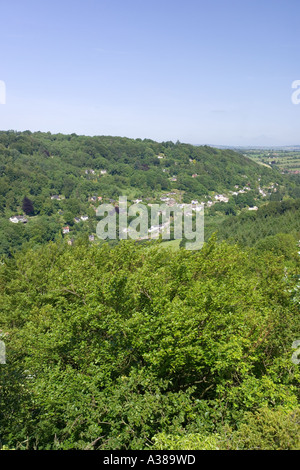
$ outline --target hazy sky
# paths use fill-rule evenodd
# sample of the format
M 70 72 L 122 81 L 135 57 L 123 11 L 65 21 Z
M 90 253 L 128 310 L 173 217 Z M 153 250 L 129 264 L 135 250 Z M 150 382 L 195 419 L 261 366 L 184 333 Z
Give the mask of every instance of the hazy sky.
M 177 140 L 194 144 L 231 145 L 289 145 L 300 144 L 300 106 L 292 103 L 292 82 L 300 79 L 300 30 L 299 26 L 300 0 L 59 0 L 46 1 L 28 0 L 0 0 L 0 79 L 6 84 L 6 104 L 0 104 L 0 129 L 43 131 L 92 135 L 115 135 L 136 138 L 150 138 L 158 141 Z

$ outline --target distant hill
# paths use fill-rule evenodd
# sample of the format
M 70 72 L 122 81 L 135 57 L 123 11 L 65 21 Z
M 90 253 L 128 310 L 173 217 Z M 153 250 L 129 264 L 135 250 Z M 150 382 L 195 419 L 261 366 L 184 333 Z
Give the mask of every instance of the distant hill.
M 215 197 L 220 194 L 228 199 L 231 206 L 229 213 L 234 212 L 231 205 L 238 204 L 239 208 L 256 203 L 256 199 L 268 199 L 271 193 L 264 193 L 261 188 L 275 187 L 276 192 L 275 198 L 293 194 L 297 183 L 290 180 L 278 171 L 260 165 L 235 150 L 192 145 L 178 142 L 158 142 L 148 139 L 131 139 L 126 137 L 69 135 L 26 131 L 22 132 L 10 131 L 0 131 L 0 253 L 9 253 L 11 248 L 26 243 L 40 243 L 55 239 L 60 233 L 72 237 L 81 232 L 92 237 L 96 224 L 95 208 L 102 202 L 115 202 L 121 196 L 126 196 L 130 202 L 138 198 L 145 203 L 151 203 L 159 200 L 168 193 L 178 202 L 189 203 L 193 200 L 206 203 L 216 203 Z M 24 215 L 24 198 L 28 198 L 31 209 L 27 224 L 14 223 L 9 219 L 17 215 Z M 248 190 L 247 194 L 234 195 L 234 191 L 246 192 L 243 188 Z M 69 229 L 63 230 L 66 225 Z
M 256 184 L 260 176 L 266 184 L 274 179 L 274 175 L 241 154 L 230 149 L 223 150 L 206 146 L 195 146 L 188 144 L 165 142 L 160 143 L 147 139 L 131 139 L 123 137 L 98 136 L 90 137 L 73 134 L 69 135 L 24 131 L 26 132 L 1 131 L 0 136 L 0 173 L 2 186 L 0 196 L 5 197 L 1 207 L 13 210 L 27 191 L 34 197 L 42 196 L 46 197 L 56 194 L 86 198 L 91 193 L 96 192 L 109 198 L 114 197 L 125 191 L 133 197 L 158 195 L 162 191 L 176 189 L 182 192 L 188 202 L 192 198 L 206 195 L 210 192 L 220 192 L 233 189 L 235 185 Z M 279 173 L 275 177 L 281 181 Z M 102 175 L 101 170 L 107 172 Z

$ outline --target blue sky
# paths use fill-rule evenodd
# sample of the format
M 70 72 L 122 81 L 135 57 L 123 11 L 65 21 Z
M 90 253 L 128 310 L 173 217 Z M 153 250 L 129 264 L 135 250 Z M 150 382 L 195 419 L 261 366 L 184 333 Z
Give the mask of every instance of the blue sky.
M 224 145 L 300 145 L 300 106 L 292 103 L 292 82 L 300 79 L 300 32 L 299 24 L 300 4 L 299 0 L 105 0 L 65 0 L 46 2 L 34 0 L 1 0 L 0 5 L 0 79 L 6 84 L 6 103 L 0 106 L 0 129 L 43 131 L 92 135 L 115 135 L 164 141 L 169 140 L 201 144 Z

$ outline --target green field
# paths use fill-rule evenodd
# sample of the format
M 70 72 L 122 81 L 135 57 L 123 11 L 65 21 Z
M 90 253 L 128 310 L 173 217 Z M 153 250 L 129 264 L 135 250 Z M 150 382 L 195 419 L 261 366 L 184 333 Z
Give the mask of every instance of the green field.
M 172 240 L 163 242 L 161 245 L 161 247 L 165 249 L 170 248 L 173 250 L 177 250 L 179 249 L 181 240 L 179 239 L 175 239 L 177 240 Z
M 258 149 L 249 149 L 243 150 L 243 154 L 248 157 L 257 162 L 279 170 L 286 173 L 293 173 L 300 170 L 300 147 L 286 147 L 288 148 L 268 149 L 264 148 Z

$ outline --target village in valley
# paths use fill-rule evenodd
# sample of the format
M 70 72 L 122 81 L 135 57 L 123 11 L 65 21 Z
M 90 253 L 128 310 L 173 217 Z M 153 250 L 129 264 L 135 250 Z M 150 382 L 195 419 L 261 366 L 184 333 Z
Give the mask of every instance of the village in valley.
M 202 210 L 206 212 L 219 203 L 227 204 L 239 195 L 252 194 L 251 200 L 256 204 L 245 204 L 243 210 L 254 211 L 258 210 L 259 205 L 264 204 L 271 194 L 277 191 L 278 183 L 272 183 L 264 187 L 260 187 L 260 177 L 258 178 L 256 187 L 252 188 L 250 183 L 246 182 L 244 186 L 238 185 L 222 194 L 212 191 L 198 199 L 191 199 L 190 202 L 183 202 L 184 191 L 178 190 L 176 184 L 180 172 L 177 176 L 170 176 L 169 180 L 174 186 L 173 190 L 145 198 L 143 197 L 128 200 L 128 207 L 133 204 L 143 204 L 149 207 L 159 204 L 160 206 L 164 205 L 170 209 L 176 206 L 180 209 L 188 209 L 187 215 L 193 216 L 198 211 Z M 98 220 L 95 214 L 99 205 L 103 203 L 111 204 L 117 212 L 118 206 L 118 200 L 97 193 L 88 196 L 86 203 L 86 208 L 90 215 L 84 214 L 79 214 L 74 217 L 72 223 L 64 224 L 64 211 L 58 208 L 57 213 L 62 224 L 61 232 L 69 245 L 73 245 L 77 235 L 82 231 L 82 227 L 84 227 L 84 231 L 88 236 L 89 243 L 97 241 L 96 227 Z M 106 169 L 98 169 L 87 168 L 82 173 L 82 177 L 92 178 L 99 183 L 101 189 L 101 178 L 110 175 Z M 171 222 L 168 220 L 156 225 L 150 225 L 148 232 L 150 237 L 154 238 L 163 233 L 164 229 L 168 228 Z M 24 214 L 12 215 L 9 219 L 10 222 L 23 224 L 30 223 L 30 219 L 39 217 L 28 215 Z M 65 195 L 59 194 L 52 194 L 49 199 L 58 204 L 66 199 Z M 156 157 L 160 160 L 166 160 L 165 155 L 160 154 Z M 90 234 L 83 224 L 89 222 Z M 192 173 L 191 178 L 196 178 L 200 175 L 196 173 Z M 189 159 L 190 164 L 196 163 L 193 159 Z M 162 172 L 164 173 L 168 170 L 162 167 Z M 247 182 L 247 175 L 243 175 L 243 176 Z M 172 212 L 170 212 L 170 217 L 172 221 Z M 141 240 L 146 237 L 141 236 Z

